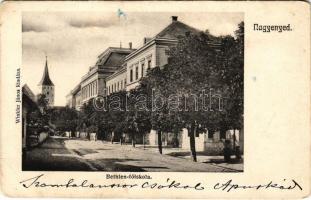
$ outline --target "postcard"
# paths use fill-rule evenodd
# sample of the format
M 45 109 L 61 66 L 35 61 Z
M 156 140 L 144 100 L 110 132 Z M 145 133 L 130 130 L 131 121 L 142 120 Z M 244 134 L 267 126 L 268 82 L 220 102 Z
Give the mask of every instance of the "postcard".
M 1 189 L 5 196 L 14 197 L 131 198 L 304 198 L 310 195 L 311 146 L 310 129 L 310 3 L 299 1 L 248 2 L 244 1 L 90 1 L 86 2 L 60 1 L 7 1 L 0 4 L 1 94 L 1 152 Z

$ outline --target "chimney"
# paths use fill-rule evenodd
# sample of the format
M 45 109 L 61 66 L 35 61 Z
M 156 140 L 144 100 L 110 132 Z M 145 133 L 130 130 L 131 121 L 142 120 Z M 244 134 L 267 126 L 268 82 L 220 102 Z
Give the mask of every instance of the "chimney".
M 172 16 L 171 19 L 172 17 L 172 22 L 174 22 L 178 21 L 178 16 Z
M 132 42 L 129 42 L 129 49 L 132 49 Z
M 144 37 L 144 44 L 145 44 L 151 40 L 152 39 L 148 37 Z

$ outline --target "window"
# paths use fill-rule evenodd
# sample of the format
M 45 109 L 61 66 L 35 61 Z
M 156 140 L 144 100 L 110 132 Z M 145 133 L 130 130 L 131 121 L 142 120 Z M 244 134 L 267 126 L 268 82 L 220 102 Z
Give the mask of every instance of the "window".
M 122 90 L 123 88 L 123 80 L 121 80 L 121 86 L 120 86 Z
M 133 70 L 131 68 L 130 73 L 130 82 L 134 81 L 133 80 Z
M 126 77 L 124 80 L 124 88 L 126 85 Z
M 139 74 L 138 70 L 138 66 L 136 66 L 136 73 L 135 80 L 139 79 L 138 78 L 138 72 Z
M 118 88 L 117 86 L 118 90 L 119 92 L 119 86 L 120 82 L 118 82 Z
M 111 93 L 115 92 L 114 91 L 113 84 L 112 85 L 112 89 Z
M 117 84 L 115 82 L 115 92 L 117 92 Z
M 95 83 L 95 94 L 99 93 L 97 91 L 97 80 Z
M 141 66 L 141 77 L 145 76 L 144 75 L 144 63 L 142 63 Z
M 149 70 L 151 67 L 151 60 L 148 60 L 148 64 L 147 69 Z
M 91 98 L 92 94 L 92 86 L 93 85 L 89 84 L 89 95 Z

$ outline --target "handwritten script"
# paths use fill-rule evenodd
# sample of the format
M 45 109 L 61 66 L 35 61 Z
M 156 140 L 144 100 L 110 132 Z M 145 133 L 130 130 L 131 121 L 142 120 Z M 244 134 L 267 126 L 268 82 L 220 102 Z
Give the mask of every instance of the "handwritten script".
M 290 190 L 295 190 L 293 189 L 303 190 L 301 185 L 298 184 L 295 180 L 291 179 L 292 180 L 283 179 L 280 183 L 269 181 L 264 184 L 248 185 L 235 183 L 232 179 L 221 182 L 216 183 L 208 186 L 200 182 L 193 184 L 182 183 L 178 181 L 167 178 L 165 182 L 161 183 L 149 181 L 147 181 L 138 184 L 131 180 L 132 183 L 114 183 L 104 184 L 92 183 L 87 179 L 80 181 L 78 181 L 72 178 L 69 179 L 63 183 L 49 183 L 42 180 L 42 177 L 44 177 L 44 173 L 39 175 L 22 181 L 19 183 L 25 188 L 81 188 L 102 189 L 107 188 L 111 189 L 126 188 L 131 188 L 154 189 L 160 190 L 163 189 L 172 189 L 195 190 L 204 190 L 208 189 L 217 190 L 221 190 L 226 192 L 230 192 L 238 189 L 247 190 L 245 189 L 262 190 L 267 189 Z

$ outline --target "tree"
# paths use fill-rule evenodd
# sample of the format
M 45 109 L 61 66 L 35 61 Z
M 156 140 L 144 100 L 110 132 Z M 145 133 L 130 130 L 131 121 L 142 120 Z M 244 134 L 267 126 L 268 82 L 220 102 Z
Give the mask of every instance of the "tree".
M 244 108 L 243 110 L 244 100 L 244 38 L 244 22 L 238 23 L 238 28 L 235 32 L 235 38 L 231 37 L 232 36 L 223 37 L 221 41 L 222 43 L 222 50 L 219 54 L 220 61 L 219 65 L 222 69 L 223 73 L 222 76 L 224 84 L 229 89 L 227 89 L 225 106 L 224 115 L 222 123 L 222 127 L 225 129 L 233 129 L 234 131 L 233 140 L 234 138 L 234 147 L 235 145 L 235 130 L 237 129 L 241 130 L 243 127 L 243 116 Z
M 127 116 L 125 104 L 126 100 L 126 92 L 124 91 L 119 91 L 108 96 L 107 100 L 107 104 L 108 106 L 107 111 L 109 115 L 109 126 L 111 134 L 111 140 L 112 144 L 115 138 L 120 138 L 120 142 L 122 145 L 122 135 L 126 130 L 126 125 L 125 121 Z
M 140 86 L 136 89 L 137 91 L 136 93 L 145 97 L 145 107 L 147 108 L 142 110 L 144 111 L 140 111 L 140 116 L 144 116 L 138 121 L 144 121 L 144 132 L 150 131 L 151 128 L 157 131 L 158 141 L 158 145 L 159 153 L 162 154 L 162 132 L 167 132 L 171 131 L 174 123 L 174 118 L 170 116 L 166 101 L 160 103 L 162 104 L 161 108 L 158 108 L 156 98 L 163 95 L 164 90 L 162 90 L 168 83 L 166 79 L 166 71 L 157 67 L 148 71 L 148 76 L 142 79 Z
M 58 130 L 63 132 L 64 131 L 68 131 L 72 133 L 73 133 L 76 131 L 78 124 L 78 113 L 75 109 L 67 107 L 62 107 L 64 108 L 49 108 L 48 112 L 50 117 L 50 123 L 54 125 L 56 128 Z
M 50 117 L 47 112 L 48 108 L 48 103 L 45 95 L 43 94 L 39 94 L 37 98 L 37 103 L 39 108 L 38 110 L 36 109 L 30 112 L 27 117 L 29 122 L 27 126 L 28 129 L 30 133 L 39 133 L 43 131 L 47 131 L 48 129 Z
M 174 110 L 170 110 L 170 115 L 174 115 L 180 125 L 187 128 L 190 141 L 190 148 L 193 161 L 197 161 L 196 157 L 195 138 L 199 133 L 205 131 L 216 123 L 218 113 L 210 111 L 213 109 L 204 110 L 198 106 L 200 106 L 198 100 L 201 95 L 202 98 L 202 92 L 212 89 L 219 92 L 221 91 L 221 85 L 219 80 L 217 80 L 217 75 L 218 71 L 216 63 L 216 57 L 217 53 L 216 50 L 209 45 L 212 41 L 209 35 L 202 33 L 198 34 L 190 34 L 180 39 L 176 47 L 172 48 L 170 51 L 170 57 L 168 65 L 164 68 L 167 78 L 167 82 L 169 83 L 166 87 L 166 95 L 171 94 L 180 94 L 180 98 L 181 102 L 187 102 Z

